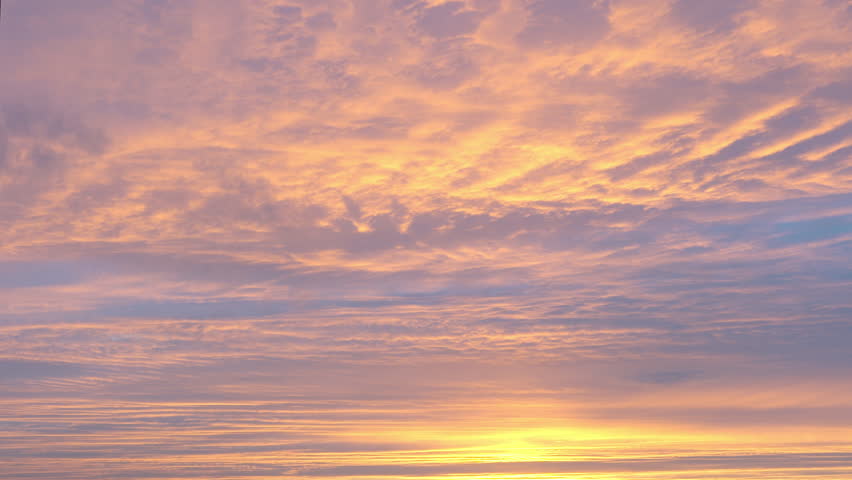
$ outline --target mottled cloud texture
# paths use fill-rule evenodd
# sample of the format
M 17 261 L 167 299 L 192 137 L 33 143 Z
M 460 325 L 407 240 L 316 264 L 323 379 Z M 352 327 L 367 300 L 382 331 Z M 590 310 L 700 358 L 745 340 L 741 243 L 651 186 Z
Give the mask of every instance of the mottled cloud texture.
M 835 0 L 5 0 L 0 37 L 0 476 L 14 480 L 225 479 L 757 479 L 852 478 L 852 33 L 852 3 Z

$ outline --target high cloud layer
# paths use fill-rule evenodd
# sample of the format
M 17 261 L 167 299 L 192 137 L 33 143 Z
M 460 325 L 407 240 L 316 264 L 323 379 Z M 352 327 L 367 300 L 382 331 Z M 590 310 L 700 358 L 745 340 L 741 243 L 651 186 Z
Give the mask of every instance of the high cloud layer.
M 852 99 L 852 4 L 840 0 L 6 0 L 0 25 L 0 475 L 17 480 L 212 479 L 689 479 L 843 478 L 852 476 Z

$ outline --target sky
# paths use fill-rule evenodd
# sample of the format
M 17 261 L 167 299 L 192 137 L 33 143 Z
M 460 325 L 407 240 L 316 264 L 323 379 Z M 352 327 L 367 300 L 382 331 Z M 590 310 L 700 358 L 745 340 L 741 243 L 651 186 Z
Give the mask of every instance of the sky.
M 5 0 L 0 33 L 0 477 L 12 480 L 282 480 L 723 480 L 852 478 L 852 39 L 852 1 L 829 0 Z

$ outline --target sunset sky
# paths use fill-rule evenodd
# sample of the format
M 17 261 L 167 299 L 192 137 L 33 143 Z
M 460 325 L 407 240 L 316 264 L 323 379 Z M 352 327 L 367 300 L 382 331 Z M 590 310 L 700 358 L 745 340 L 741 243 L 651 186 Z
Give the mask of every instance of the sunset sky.
M 0 478 L 7 480 L 440 480 L 751 480 L 852 479 L 852 0 L 4 0 L 0 25 Z

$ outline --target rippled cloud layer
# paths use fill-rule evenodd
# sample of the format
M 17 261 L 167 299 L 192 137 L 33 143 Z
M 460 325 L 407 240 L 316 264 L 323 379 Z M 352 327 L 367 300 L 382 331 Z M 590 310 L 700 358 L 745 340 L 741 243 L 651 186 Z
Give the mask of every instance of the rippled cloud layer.
M 852 475 L 852 56 L 852 3 L 839 0 L 6 0 L 0 30 L 0 471 L 13 480 L 182 479 L 693 479 L 844 478 Z

